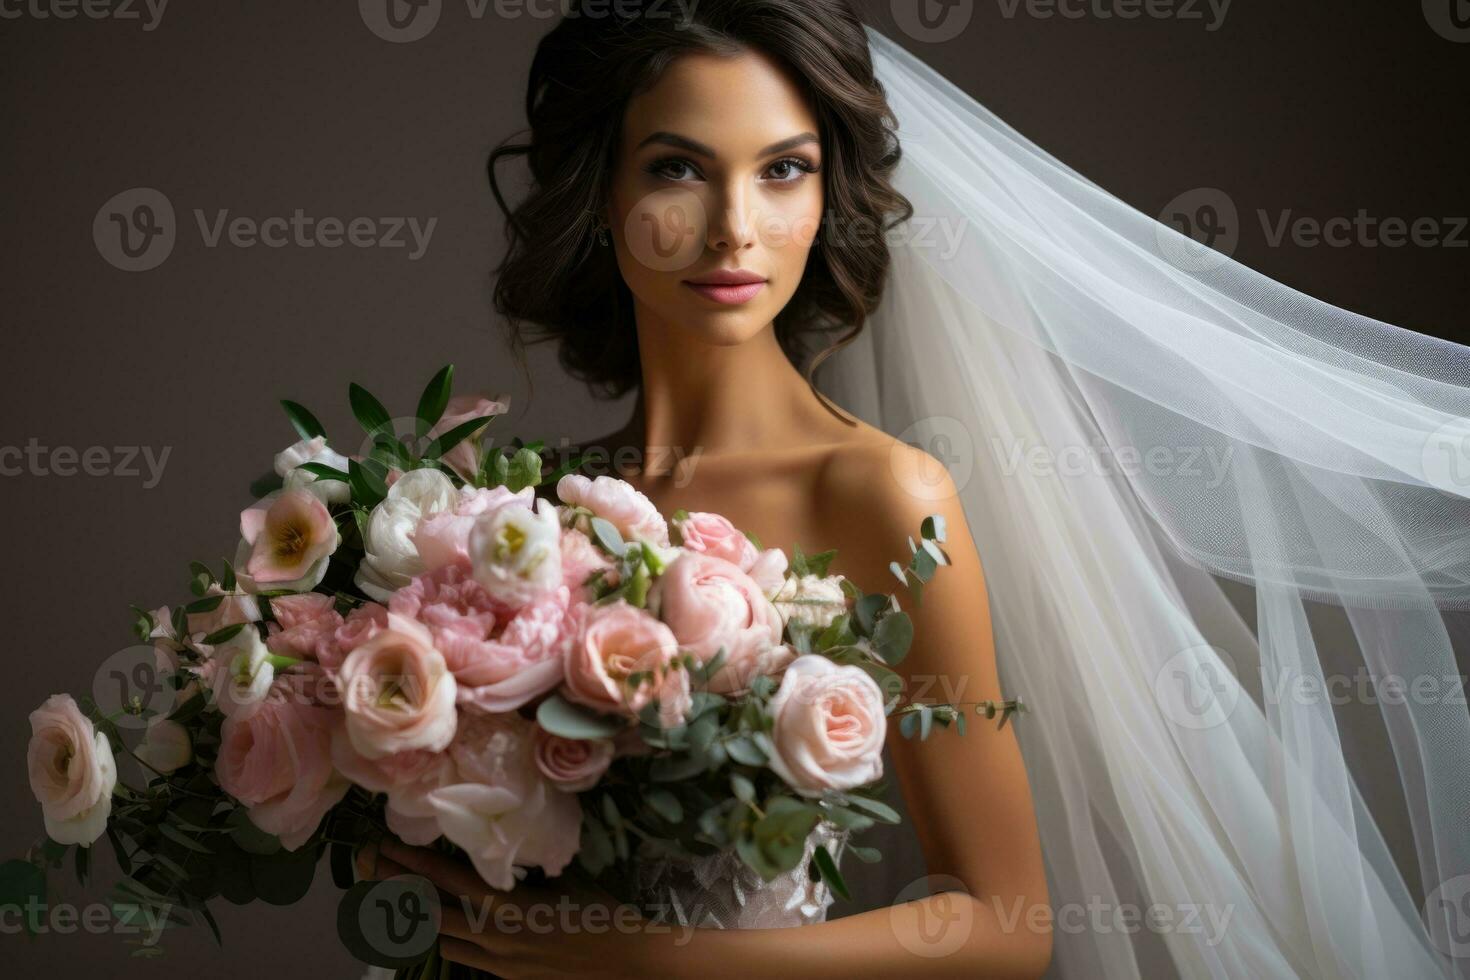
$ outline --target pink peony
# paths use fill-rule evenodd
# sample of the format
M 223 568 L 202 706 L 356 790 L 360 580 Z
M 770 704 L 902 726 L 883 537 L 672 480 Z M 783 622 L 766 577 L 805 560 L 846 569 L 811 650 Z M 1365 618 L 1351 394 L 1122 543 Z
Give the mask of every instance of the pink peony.
M 518 608 L 500 605 L 470 573 L 468 568 L 455 564 L 415 578 L 409 585 L 395 593 L 389 601 L 389 612 L 423 623 L 456 680 L 458 702 L 489 711 L 511 711 L 556 687 L 563 677 L 563 662 L 570 640 L 568 616 L 569 590 L 562 585 Z
M 627 482 L 605 475 L 590 479 L 579 474 L 568 473 L 559 480 L 556 490 L 558 497 L 566 505 L 584 508 L 615 526 L 625 540 L 639 539 L 664 547 L 669 547 L 668 530 L 663 517 L 647 497 Z
M 692 551 L 683 551 L 649 589 L 648 607 L 670 628 L 680 645 L 702 663 L 708 663 L 721 648 L 725 654 L 724 666 L 710 679 L 709 690 L 724 694 L 741 694 L 756 676 L 777 671 L 790 659 L 790 650 L 781 644 L 783 625 L 780 614 L 755 581 L 728 560 Z
M 339 669 L 342 662 L 348 654 L 372 638 L 388 625 L 387 608 L 379 603 L 367 602 L 350 610 L 342 623 L 334 632 L 331 643 L 324 645 L 319 652 L 319 660 L 323 667 L 334 672 Z
M 743 570 L 749 569 L 757 560 L 759 553 L 753 543 L 726 518 L 718 514 L 706 512 L 693 512 L 676 524 L 683 547 L 688 550 L 725 559 Z
M 335 597 L 321 593 L 309 592 L 276 597 L 270 599 L 270 606 L 276 621 L 266 639 L 266 645 L 272 653 L 285 656 L 321 660 L 324 652 L 328 660 L 334 659 L 335 631 L 344 624 L 344 619 L 335 609 Z

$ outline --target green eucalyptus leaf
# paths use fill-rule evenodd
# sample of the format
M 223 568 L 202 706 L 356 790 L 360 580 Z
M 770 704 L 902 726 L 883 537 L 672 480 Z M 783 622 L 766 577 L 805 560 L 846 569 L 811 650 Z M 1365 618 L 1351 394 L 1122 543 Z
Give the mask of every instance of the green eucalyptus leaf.
M 553 694 L 541 702 L 536 713 L 537 721 L 548 733 L 571 739 L 595 739 L 610 738 L 617 734 L 625 727 L 621 720 L 601 716 L 587 708 L 570 702 L 558 695 Z

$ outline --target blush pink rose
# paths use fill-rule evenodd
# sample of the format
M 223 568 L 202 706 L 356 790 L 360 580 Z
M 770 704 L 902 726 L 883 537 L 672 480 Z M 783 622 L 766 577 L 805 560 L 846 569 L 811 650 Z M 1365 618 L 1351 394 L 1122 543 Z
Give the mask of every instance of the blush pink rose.
M 389 611 L 387 626 L 348 655 L 341 665 L 337 678 L 348 735 L 355 749 L 369 760 L 412 749 L 439 751 L 447 747 L 456 730 L 456 683 L 428 629 L 422 623 Z
M 509 397 L 504 395 L 487 396 L 470 394 L 454 396 L 449 399 L 443 417 L 428 431 L 428 438 L 433 439 L 475 418 L 504 414 L 509 409 Z M 480 426 L 440 458 L 465 481 L 473 481 L 482 462 L 483 450 L 479 440 L 486 426 Z
M 579 611 L 577 632 L 566 658 L 566 677 L 563 692 L 568 699 L 604 713 L 636 716 L 646 705 L 659 696 L 670 675 L 686 673 L 669 666 L 678 651 L 678 643 L 669 627 L 644 610 L 618 599 L 606 605 L 584 607 Z M 650 675 L 634 686 L 628 682 L 634 673 Z
M 68 694 L 53 695 L 29 715 L 31 737 L 26 754 L 30 787 L 41 806 L 47 835 L 58 843 L 88 846 L 105 832 L 117 775 L 115 761 L 108 738 L 97 730 Z
M 583 475 L 568 473 L 559 480 L 556 490 L 559 499 L 566 505 L 583 508 L 608 521 L 617 529 L 625 540 L 639 539 L 664 547 L 670 546 L 666 521 L 648 498 L 625 481 L 603 474 L 591 480 Z
M 781 644 L 783 625 L 779 612 L 753 579 L 728 560 L 697 552 L 683 551 L 649 589 L 648 606 L 671 629 L 680 647 L 689 651 L 700 663 L 708 663 L 721 648 L 725 654 L 724 666 L 709 680 L 709 689 L 720 694 L 742 693 L 757 675 L 776 672 L 790 659 L 790 650 Z
M 597 783 L 613 759 L 615 747 L 610 739 L 573 739 L 551 734 L 537 727 L 535 739 L 535 761 L 540 771 L 563 791 L 578 792 L 589 789 Z
M 514 493 L 502 485 L 491 488 L 463 488 L 457 501 L 450 508 L 422 517 L 410 535 L 425 569 L 431 571 L 450 564 L 470 565 L 469 542 L 470 534 L 478 518 L 496 513 L 501 507 L 513 505 L 531 508 L 534 502 L 534 493 L 530 486 Z
M 342 799 L 350 785 L 333 766 L 331 755 L 331 734 L 334 712 L 311 703 L 293 676 L 279 677 L 266 699 L 226 718 L 221 728 L 221 741 L 214 774 L 224 790 L 247 807 L 252 824 L 279 837 L 284 848 L 294 851 L 309 839 L 326 813 Z
M 688 550 L 725 559 L 743 570 L 750 568 L 757 560 L 759 553 L 754 544 L 726 518 L 719 514 L 707 512 L 690 512 L 686 518 L 676 523 L 682 546 Z
M 274 597 L 269 602 L 275 621 L 265 641 L 271 652 L 279 655 L 320 660 L 324 652 L 328 660 L 333 660 L 336 630 L 344 624 L 344 618 L 335 610 L 335 597 L 315 592 Z
M 872 783 L 883 775 L 882 754 L 886 730 L 883 693 L 870 675 L 858 666 L 837 664 L 823 656 L 812 654 L 797 657 L 786 669 L 780 686 L 767 707 L 773 722 L 771 737 L 774 750 L 769 767 L 799 794 L 810 797 L 820 797 L 824 792 L 849 790 Z
M 390 613 L 414 619 L 427 627 L 434 645 L 455 677 L 459 704 L 471 704 L 484 711 L 512 711 L 556 687 L 562 681 L 564 656 L 571 641 L 568 611 L 570 592 L 565 586 L 559 586 L 514 609 L 499 604 L 473 576 L 469 568 L 455 563 L 418 577 L 388 600 Z
M 575 794 L 560 791 L 540 772 L 535 760 L 535 724 L 514 713 L 490 714 L 468 709 L 450 751 L 461 781 L 431 791 L 426 796 L 445 838 L 464 849 L 480 876 L 495 889 L 511 889 L 525 867 L 540 866 L 552 877 L 561 873 L 574 857 L 580 845 L 581 808 Z

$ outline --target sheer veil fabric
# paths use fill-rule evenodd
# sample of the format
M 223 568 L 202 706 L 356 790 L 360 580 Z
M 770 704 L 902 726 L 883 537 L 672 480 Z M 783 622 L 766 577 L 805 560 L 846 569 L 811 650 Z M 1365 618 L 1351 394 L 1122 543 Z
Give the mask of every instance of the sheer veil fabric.
M 1017 727 L 1035 798 L 1056 918 L 1053 974 L 1081 978 L 1153 975 L 1142 954 L 1150 943 L 1185 977 L 1470 977 L 1470 721 L 1443 611 L 1470 607 L 1470 349 L 1339 310 L 1262 276 L 1126 205 L 1029 142 L 899 45 L 869 29 L 877 70 L 895 112 L 904 154 L 895 183 L 915 206 L 915 218 L 891 232 L 893 267 L 882 305 L 862 335 L 820 369 L 819 386 L 852 413 L 947 460 L 984 563 L 1003 682 L 1033 708 Z M 1334 701 L 1371 706 L 1384 751 L 1370 772 Z M 1250 583 L 1256 604 L 1251 624 L 1228 601 L 1220 579 Z M 1311 610 L 1334 606 L 1352 643 L 1325 640 Z M 1379 827 L 1386 811 L 1411 829 L 1397 861 Z M 1126 907 L 1154 911 L 1127 927 Z

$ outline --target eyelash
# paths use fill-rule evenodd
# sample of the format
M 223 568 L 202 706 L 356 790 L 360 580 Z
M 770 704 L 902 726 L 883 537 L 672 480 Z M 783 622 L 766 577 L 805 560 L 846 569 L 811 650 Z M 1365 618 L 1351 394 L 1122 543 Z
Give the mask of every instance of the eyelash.
M 801 157 L 789 156 L 773 162 L 768 169 L 784 164 L 790 164 L 800 173 L 796 176 L 774 180 L 779 184 L 797 184 L 806 176 L 819 172 L 820 167 Z M 651 162 L 645 169 L 648 174 L 680 183 L 680 178 L 668 177 L 665 170 L 673 165 L 682 165 L 698 173 L 697 169 L 691 161 L 681 157 L 664 157 Z

